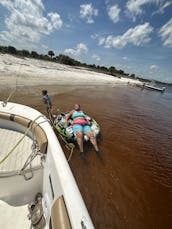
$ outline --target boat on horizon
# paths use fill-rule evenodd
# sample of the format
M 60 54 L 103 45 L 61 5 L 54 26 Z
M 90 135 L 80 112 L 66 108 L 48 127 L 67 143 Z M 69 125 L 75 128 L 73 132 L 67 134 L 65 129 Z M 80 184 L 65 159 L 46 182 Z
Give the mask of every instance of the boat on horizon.
M 153 90 L 161 92 L 165 92 L 166 87 L 161 87 L 155 86 L 157 85 L 153 82 L 149 83 L 143 83 L 143 90 L 144 88 Z
M 75 180 L 59 142 L 48 119 L 38 111 L 30 107 L 15 103 L 7 102 L 9 103 L 0 102 L 0 147 L 1 151 L 0 156 L 0 211 L 1 218 L 0 223 L 0 228 L 11 229 L 35 228 L 70 229 L 90 229 L 95 228 L 93 224 L 81 195 Z

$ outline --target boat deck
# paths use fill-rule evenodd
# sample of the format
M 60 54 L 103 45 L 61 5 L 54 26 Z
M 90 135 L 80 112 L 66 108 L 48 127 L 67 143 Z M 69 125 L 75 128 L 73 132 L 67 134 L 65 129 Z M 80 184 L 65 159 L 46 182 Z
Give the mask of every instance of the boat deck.
M 32 148 L 31 147 L 33 142 L 31 138 L 30 138 L 26 136 L 25 137 L 20 143 L 9 157 L 1 164 L 0 165 L 0 174 L 20 171 L 24 165 L 28 157 L 32 152 Z M 16 144 L 23 136 L 23 134 L 12 130 L 4 129 L 0 128 L 0 161 L 11 151 Z M 39 167 L 41 164 L 40 156 L 36 156 L 32 162 L 31 164 L 33 169 L 33 167 Z
M 29 220 L 27 216 L 29 212 L 28 211 L 27 205 L 26 205 L 15 207 L 9 205 L 3 201 L 0 200 L 0 214 L 1 218 L 0 223 L 0 228 L 9 229 L 15 228 L 18 229 L 30 229 L 31 222 Z

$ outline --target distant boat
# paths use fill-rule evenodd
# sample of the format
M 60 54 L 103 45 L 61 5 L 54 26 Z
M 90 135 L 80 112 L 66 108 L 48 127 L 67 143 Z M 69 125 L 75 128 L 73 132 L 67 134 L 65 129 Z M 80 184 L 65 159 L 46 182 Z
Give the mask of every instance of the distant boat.
M 166 88 L 164 87 L 160 87 L 156 86 L 154 82 L 150 82 L 152 83 L 143 83 L 143 88 L 154 90 L 162 92 L 164 92 Z

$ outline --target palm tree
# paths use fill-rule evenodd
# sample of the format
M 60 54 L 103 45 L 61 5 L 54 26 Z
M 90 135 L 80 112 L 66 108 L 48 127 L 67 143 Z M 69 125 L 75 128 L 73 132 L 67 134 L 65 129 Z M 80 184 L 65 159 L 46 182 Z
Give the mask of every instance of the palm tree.
M 52 58 L 52 57 L 56 55 L 54 53 L 51 49 L 49 52 L 48 50 L 48 55 L 51 56 L 51 60 Z

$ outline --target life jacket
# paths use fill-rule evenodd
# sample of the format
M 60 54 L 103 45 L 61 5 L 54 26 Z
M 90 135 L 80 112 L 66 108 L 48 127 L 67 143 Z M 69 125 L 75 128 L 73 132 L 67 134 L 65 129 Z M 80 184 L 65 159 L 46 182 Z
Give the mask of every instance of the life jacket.
M 48 95 L 44 95 L 43 97 L 43 101 L 46 105 L 47 104 L 48 107 L 52 106 L 51 99 Z

